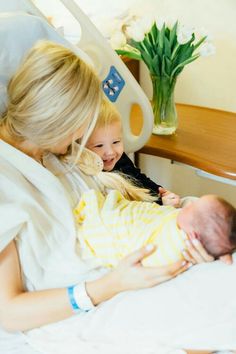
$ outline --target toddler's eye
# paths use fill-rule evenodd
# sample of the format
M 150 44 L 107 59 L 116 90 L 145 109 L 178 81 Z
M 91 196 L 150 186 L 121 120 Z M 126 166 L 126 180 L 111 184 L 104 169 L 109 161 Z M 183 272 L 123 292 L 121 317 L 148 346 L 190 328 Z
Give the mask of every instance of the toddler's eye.
M 96 147 L 94 148 L 99 148 L 103 147 L 103 144 L 99 144 L 94 146 Z
M 113 144 L 117 144 L 120 143 L 120 140 L 117 140 L 113 142 Z

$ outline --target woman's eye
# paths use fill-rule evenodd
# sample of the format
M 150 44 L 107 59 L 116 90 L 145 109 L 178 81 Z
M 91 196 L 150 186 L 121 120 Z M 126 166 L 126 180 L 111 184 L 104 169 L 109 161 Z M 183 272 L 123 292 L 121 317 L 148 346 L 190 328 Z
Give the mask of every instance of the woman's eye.
M 120 143 L 120 140 L 116 140 L 118 141 L 114 141 L 113 144 L 116 144 Z

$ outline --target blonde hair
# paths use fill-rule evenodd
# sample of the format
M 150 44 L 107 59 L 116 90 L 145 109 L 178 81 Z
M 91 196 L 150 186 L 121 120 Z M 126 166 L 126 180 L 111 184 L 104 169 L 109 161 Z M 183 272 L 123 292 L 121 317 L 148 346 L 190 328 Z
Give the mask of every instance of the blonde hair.
M 9 101 L 7 110 L 3 116 L 2 124 L 6 127 L 8 132 L 19 141 L 26 140 L 32 141 L 40 147 L 45 149 L 50 147 L 72 134 L 78 129 L 87 121 L 94 126 L 96 121 L 101 98 L 100 82 L 92 68 L 85 63 L 72 51 L 58 44 L 44 40 L 37 43 L 29 52 L 17 71 L 8 84 L 8 97 Z
M 102 171 L 103 167 L 103 162 L 99 155 L 90 150 L 84 147 L 78 159 L 77 163 L 81 171 L 85 174 L 89 176 L 96 176 L 100 186 L 104 189 L 104 194 L 106 194 L 107 190 L 112 189 L 119 190 L 125 198 L 129 200 L 144 201 L 154 202 L 158 198 L 151 195 L 149 190 L 147 189 L 136 186 L 133 180 L 127 176 L 123 174 L 112 172 L 106 172 Z M 72 154 L 65 157 L 64 161 L 74 166 L 75 159 Z M 78 144 L 77 149 L 81 152 L 81 148 Z M 75 151 L 76 160 L 78 155 L 76 153 L 76 148 Z
M 88 127 L 82 139 L 80 147 L 75 154 L 75 142 L 72 143 L 72 148 L 65 160 L 69 161 L 68 172 L 77 163 L 84 173 L 90 175 L 96 175 L 101 184 L 106 188 L 118 189 L 129 198 L 140 200 L 145 199 L 146 191 L 132 185 L 119 175 L 102 172 L 97 170 L 97 155 L 88 150 L 82 153 L 86 140 L 94 128 L 100 108 L 102 92 L 99 79 L 91 67 L 85 63 L 71 50 L 53 42 L 44 40 L 38 42 L 29 52 L 8 85 L 8 107 L 1 121 L 0 125 L 5 127 L 10 135 L 18 141 L 30 140 L 39 147 L 46 150 L 64 139 L 81 127 L 84 123 L 88 122 Z M 109 102 L 104 100 L 102 106 L 108 113 Z
M 114 122 L 121 121 L 121 117 L 119 112 L 116 108 L 114 104 L 110 103 L 107 99 L 103 98 L 101 104 L 99 113 L 98 118 L 96 122 L 95 129 L 97 128 L 106 127 L 106 126 L 111 124 Z

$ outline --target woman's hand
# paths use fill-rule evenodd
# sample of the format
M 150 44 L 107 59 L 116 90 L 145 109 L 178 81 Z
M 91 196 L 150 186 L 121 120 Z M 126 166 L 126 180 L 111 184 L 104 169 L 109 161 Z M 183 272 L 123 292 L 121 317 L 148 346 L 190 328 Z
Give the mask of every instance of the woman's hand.
M 186 270 L 189 266 L 187 262 L 179 261 L 171 265 L 155 267 L 146 267 L 142 266 L 141 262 L 145 257 L 150 255 L 155 251 L 155 247 L 150 244 L 125 257 L 114 271 L 117 277 L 117 281 L 120 287 L 120 291 L 131 290 L 151 287 L 155 285 L 159 284 L 172 278 L 176 276 Z
M 101 278 L 94 281 L 86 282 L 86 286 L 87 292 L 95 306 L 96 305 L 109 299 L 123 291 L 134 290 L 144 288 L 148 288 L 166 281 L 175 277 L 189 268 L 189 263 L 184 261 L 179 261 L 171 265 L 156 267 L 142 267 L 141 261 L 147 256 L 151 254 L 155 251 L 155 246 L 149 245 L 134 252 L 123 259 L 115 269 Z
M 188 234 L 189 239 L 186 242 L 186 248 L 182 253 L 186 261 L 193 264 L 197 264 L 206 262 L 210 262 L 214 261 L 214 257 L 209 254 L 198 239 L 194 233 L 190 233 L 192 234 Z M 218 258 L 224 263 L 229 265 L 232 264 L 233 260 L 232 259 L 232 255 L 228 254 L 220 257 Z
M 190 233 L 192 234 L 188 234 L 188 239 L 186 242 L 186 248 L 182 253 L 185 260 L 193 264 L 197 264 L 206 262 L 210 262 L 214 261 L 214 257 L 209 254 L 205 249 L 194 233 Z
M 163 205 L 170 205 L 176 208 L 178 208 L 180 205 L 180 196 L 176 194 L 161 187 L 159 189 L 160 197 L 161 195 Z

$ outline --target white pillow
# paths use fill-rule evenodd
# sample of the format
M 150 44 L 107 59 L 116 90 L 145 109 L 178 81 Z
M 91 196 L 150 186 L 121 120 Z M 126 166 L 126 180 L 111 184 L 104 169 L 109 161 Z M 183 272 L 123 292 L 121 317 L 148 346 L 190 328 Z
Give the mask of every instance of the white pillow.
M 22 12 L 1 12 L 0 15 L 0 90 L 0 114 L 4 111 L 7 99 L 6 90 L 6 86 L 9 80 L 19 65 L 26 53 L 38 40 L 47 39 L 63 45 L 73 50 L 85 61 L 91 63 L 91 59 L 83 51 L 76 47 L 75 47 L 60 35 L 45 19 Z

